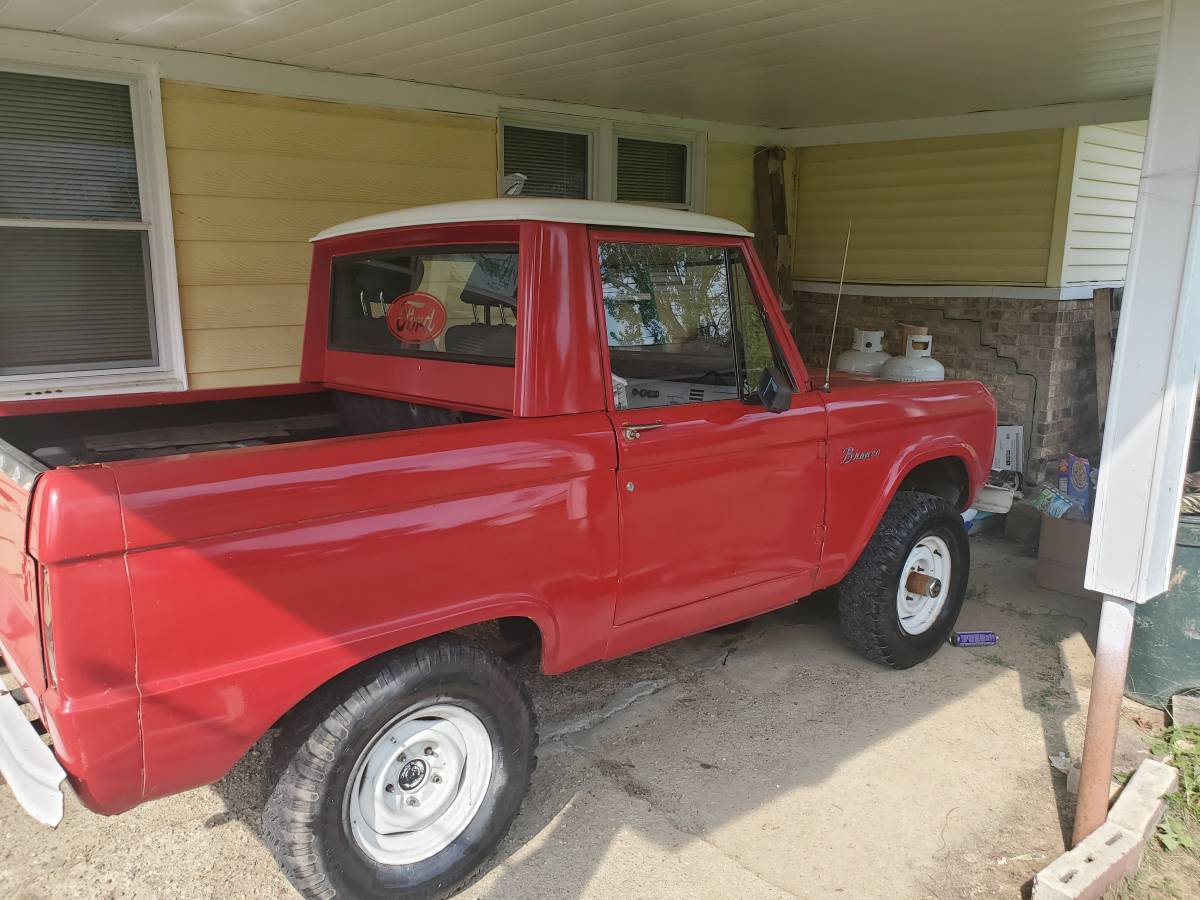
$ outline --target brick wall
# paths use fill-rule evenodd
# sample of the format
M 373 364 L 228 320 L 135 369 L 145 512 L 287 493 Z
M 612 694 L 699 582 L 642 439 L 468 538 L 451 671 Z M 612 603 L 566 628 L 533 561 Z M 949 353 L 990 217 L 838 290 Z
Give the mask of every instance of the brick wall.
M 1067 450 L 1095 457 L 1098 445 L 1092 301 L 1025 300 L 997 298 L 907 298 L 843 295 L 833 356 L 850 347 L 854 328 L 885 330 L 885 350 L 896 355 L 901 349 L 901 323 L 927 325 L 933 338 L 933 356 L 945 365 L 947 378 L 979 380 L 991 390 L 997 401 L 999 423 L 1024 426 L 1027 452 L 1026 479 L 1037 482 Z M 831 294 L 795 291 L 788 312 L 796 340 L 814 378 L 822 377 L 828 350 L 835 298 Z

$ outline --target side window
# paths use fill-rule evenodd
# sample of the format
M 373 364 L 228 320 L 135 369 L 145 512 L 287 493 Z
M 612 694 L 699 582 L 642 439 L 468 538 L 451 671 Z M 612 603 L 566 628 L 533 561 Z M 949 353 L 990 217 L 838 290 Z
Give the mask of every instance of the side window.
M 331 349 L 379 354 L 417 356 L 504 365 L 514 364 L 516 339 L 518 254 L 514 248 L 460 249 L 448 250 L 394 250 L 334 260 L 329 345 Z
M 762 370 L 776 359 L 770 336 L 738 251 L 727 248 L 605 242 L 600 245 L 599 258 L 615 406 L 620 410 L 753 397 Z
M 791 386 L 795 386 L 771 329 L 760 299 L 754 292 L 745 263 L 739 250 L 729 251 L 734 306 L 738 313 L 739 351 L 739 369 L 743 376 L 742 397 L 757 396 L 759 382 L 764 370 L 773 367 L 779 371 Z

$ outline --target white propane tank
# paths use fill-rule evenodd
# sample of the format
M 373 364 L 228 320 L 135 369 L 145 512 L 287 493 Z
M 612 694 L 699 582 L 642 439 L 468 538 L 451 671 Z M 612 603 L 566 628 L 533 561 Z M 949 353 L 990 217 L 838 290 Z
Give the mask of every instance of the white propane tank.
M 891 357 L 882 350 L 884 332 L 855 329 L 852 349 L 842 352 L 837 358 L 835 367 L 837 371 L 878 376 L 882 367 Z
M 905 382 L 934 381 L 944 380 L 945 374 L 943 365 L 931 356 L 932 350 L 932 336 L 923 334 L 909 334 L 905 340 L 905 354 L 889 359 L 881 369 L 880 376 L 886 380 Z

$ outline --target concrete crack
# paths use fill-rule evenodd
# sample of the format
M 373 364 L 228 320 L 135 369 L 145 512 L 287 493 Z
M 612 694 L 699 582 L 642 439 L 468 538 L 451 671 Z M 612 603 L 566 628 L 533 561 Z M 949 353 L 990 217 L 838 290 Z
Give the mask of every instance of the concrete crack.
M 565 722 L 550 726 L 543 731 L 541 742 L 545 744 L 594 727 L 629 708 L 638 702 L 676 683 L 678 679 L 661 679 L 638 682 L 620 691 L 601 708 L 592 710 Z
M 577 733 L 591 729 L 665 689 L 726 665 L 732 655 L 758 641 L 763 635 L 762 631 L 746 636 L 736 643 L 721 648 L 711 661 L 695 667 L 685 674 L 673 677 L 636 682 L 617 693 L 602 707 L 584 713 L 567 721 L 550 725 L 543 729 L 541 740 L 543 746 Z

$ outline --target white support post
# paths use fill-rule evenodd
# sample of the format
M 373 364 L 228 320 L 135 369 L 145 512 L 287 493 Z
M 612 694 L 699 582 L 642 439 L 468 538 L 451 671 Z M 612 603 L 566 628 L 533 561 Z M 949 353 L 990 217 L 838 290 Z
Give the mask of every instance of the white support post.
M 1200 186 L 1200 0 L 1174 0 L 1166 5 L 1123 304 L 1121 310 L 1085 585 L 1094 591 L 1142 603 L 1166 591 L 1194 410 L 1200 348 L 1200 256 L 1196 253 L 1200 235 L 1197 205 Z
M 1115 745 L 1136 606 L 1164 592 L 1168 584 L 1195 405 L 1200 348 L 1200 38 L 1200 0 L 1166 0 L 1164 18 L 1113 373 L 1085 585 L 1104 594 L 1074 830 L 1076 844 L 1105 821 Z

